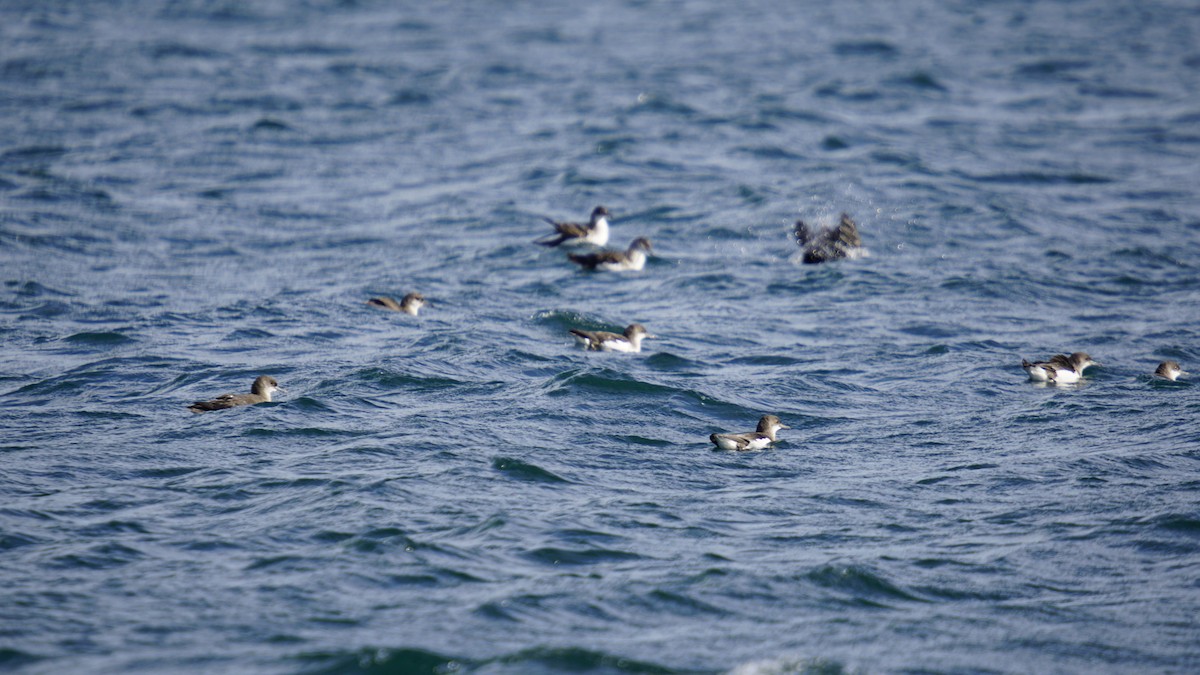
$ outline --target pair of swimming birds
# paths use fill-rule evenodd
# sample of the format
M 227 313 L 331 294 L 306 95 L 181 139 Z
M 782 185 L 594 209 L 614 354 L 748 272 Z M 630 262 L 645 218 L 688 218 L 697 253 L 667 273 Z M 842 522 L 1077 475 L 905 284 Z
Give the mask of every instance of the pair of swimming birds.
M 1022 366 L 1034 381 L 1056 384 L 1072 384 L 1080 381 L 1086 368 L 1100 364 L 1095 361 L 1085 352 L 1075 352 L 1068 356 L 1060 354 L 1051 357 L 1045 362 L 1032 363 L 1027 360 L 1022 360 Z M 1179 376 L 1187 374 L 1176 361 L 1168 360 L 1160 363 L 1155 371 L 1154 376 L 1175 382 Z
M 228 393 L 207 401 L 197 401 L 187 407 L 193 412 L 198 413 L 271 402 L 273 392 L 284 391 L 273 377 L 264 375 L 256 378 L 249 394 Z M 776 433 L 781 429 L 791 428 L 782 424 L 777 416 L 765 415 L 760 420 L 756 431 L 744 433 L 713 433 L 709 439 L 720 449 L 745 451 L 762 449 L 776 441 Z M 598 337 L 616 335 L 609 333 L 571 331 L 586 338 L 594 344 Z M 640 338 L 645 332 L 643 327 L 640 332 L 634 331 L 632 337 L 640 342 Z
M 654 338 L 643 326 L 635 323 L 626 328 L 622 335 L 603 331 L 588 331 L 573 329 L 569 331 L 590 350 L 625 352 L 639 352 L 643 338 Z M 219 410 L 242 406 L 271 402 L 273 393 L 282 389 L 273 377 L 264 375 L 256 378 L 248 394 L 227 393 L 207 401 L 197 401 L 187 407 L 195 413 Z
M 548 247 L 590 245 L 598 247 L 604 247 L 609 239 L 609 211 L 603 206 L 597 206 L 593 211 L 587 223 L 561 222 L 548 218 L 544 219 L 554 228 L 554 232 L 534 242 Z M 653 253 L 651 242 L 643 237 L 637 237 L 625 251 L 607 249 L 585 254 L 574 253 L 568 254 L 568 259 L 587 270 L 610 271 L 639 271 L 644 268 L 648 255 Z
M 773 415 L 765 415 L 760 420 L 756 431 L 738 434 L 734 433 L 712 434 L 709 439 L 718 447 L 725 450 L 749 451 L 762 449 L 776 441 L 777 430 L 790 428 L 780 422 L 779 418 Z M 275 391 L 283 391 L 273 377 L 264 375 L 256 378 L 249 394 L 227 393 L 208 401 L 198 401 L 188 406 L 192 412 L 199 413 L 270 402 Z
M 856 257 L 864 251 L 856 223 L 846 213 L 842 213 L 838 225 L 832 228 L 811 228 L 802 220 L 795 221 L 794 238 L 803 251 L 802 262 L 812 264 L 843 258 Z M 545 246 L 582 245 L 605 246 L 609 239 L 609 211 L 603 206 L 596 206 L 587 223 L 561 222 L 548 218 L 544 219 L 554 228 L 554 232 L 535 241 Z M 634 240 L 626 251 L 605 250 L 589 254 L 569 254 L 569 259 L 587 269 L 610 271 L 641 270 L 647 255 L 652 252 L 650 240 L 639 238 Z

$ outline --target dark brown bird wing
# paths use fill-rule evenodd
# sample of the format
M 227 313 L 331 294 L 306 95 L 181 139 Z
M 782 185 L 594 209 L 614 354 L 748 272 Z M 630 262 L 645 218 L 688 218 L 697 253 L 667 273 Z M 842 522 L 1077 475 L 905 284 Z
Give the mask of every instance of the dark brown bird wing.
M 843 213 L 838 226 L 835 231 L 835 238 L 837 243 L 844 249 L 859 247 L 863 244 L 855 222 L 847 214 Z
M 619 263 L 623 258 L 624 253 L 617 251 L 601 251 L 596 253 L 584 254 L 569 254 L 568 258 L 572 261 L 588 269 L 595 269 L 599 264 L 608 263 Z

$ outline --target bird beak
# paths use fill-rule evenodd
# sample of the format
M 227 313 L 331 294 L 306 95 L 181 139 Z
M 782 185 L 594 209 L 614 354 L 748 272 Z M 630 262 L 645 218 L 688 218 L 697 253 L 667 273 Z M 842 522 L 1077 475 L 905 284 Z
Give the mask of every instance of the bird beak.
M 791 429 L 792 427 L 785 425 L 781 423 L 780 426 L 781 429 Z

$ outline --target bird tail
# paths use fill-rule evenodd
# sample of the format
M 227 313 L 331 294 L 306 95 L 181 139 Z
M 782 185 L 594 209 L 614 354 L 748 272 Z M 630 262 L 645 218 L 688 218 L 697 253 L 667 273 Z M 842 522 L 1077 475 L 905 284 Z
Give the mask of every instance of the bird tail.
M 586 345 L 586 349 L 594 349 L 595 345 L 591 337 L 584 331 L 576 329 L 570 329 L 569 332 Z

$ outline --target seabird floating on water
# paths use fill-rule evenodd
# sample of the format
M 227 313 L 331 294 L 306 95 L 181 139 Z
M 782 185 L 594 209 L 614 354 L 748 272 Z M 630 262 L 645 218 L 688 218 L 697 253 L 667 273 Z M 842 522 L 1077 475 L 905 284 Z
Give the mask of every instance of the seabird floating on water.
M 838 226 L 814 231 L 801 220 L 797 220 L 794 227 L 794 233 L 797 243 L 803 250 L 802 263 L 812 264 L 850 257 L 857 257 L 863 253 L 862 242 L 856 224 L 846 213 L 842 213 Z
M 638 271 L 643 269 L 648 254 L 653 252 L 650 241 L 642 236 L 633 241 L 627 251 L 606 250 L 588 254 L 569 254 L 567 258 L 589 270 L 614 271 Z
M 401 302 L 397 303 L 393 298 L 385 296 L 373 298 L 367 301 L 367 304 L 392 311 L 402 312 L 413 316 L 417 316 L 419 311 L 426 303 L 424 296 L 420 293 L 412 292 L 404 296 Z
M 603 206 L 597 206 L 592 212 L 588 223 L 584 224 L 569 222 L 559 222 L 549 218 L 544 219 L 554 227 L 555 232 L 539 239 L 535 243 L 551 247 L 555 247 L 563 244 L 571 245 L 588 244 L 603 246 L 607 244 L 609 237 L 608 210 Z
M 635 352 L 641 352 L 641 343 L 644 338 L 652 338 L 657 336 L 649 334 L 641 324 L 635 323 L 628 326 L 624 331 L 623 335 L 604 331 L 586 331 L 572 328 L 569 332 L 582 344 L 589 350 L 604 351 Z
M 263 375 L 256 378 L 251 388 L 251 394 L 241 394 L 227 393 L 208 401 L 198 401 L 188 406 L 188 409 L 195 413 L 218 410 L 267 402 L 271 402 L 273 392 L 282 391 L 277 382 L 273 377 Z
M 787 429 L 791 428 L 782 423 L 776 415 L 764 415 L 759 421 L 756 431 L 738 434 L 732 433 L 715 433 L 710 435 L 710 441 L 722 450 L 743 451 L 760 450 L 777 441 L 776 432 L 781 429 Z
M 1153 375 L 1172 381 L 1175 381 L 1181 375 L 1189 374 L 1183 370 L 1178 362 L 1171 360 L 1167 360 L 1159 364 Z
M 1060 354 L 1052 357 L 1046 362 L 1031 363 L 1026 360 L 1022 360 L 1022 365 L 1032 380 L 1057 384 L 1068 384 L 1075 383 L 1082 379 L 1084 370 L 1090 366 L 1099 365 L 1086 352 L 1076 352 L 1068 356 Z

